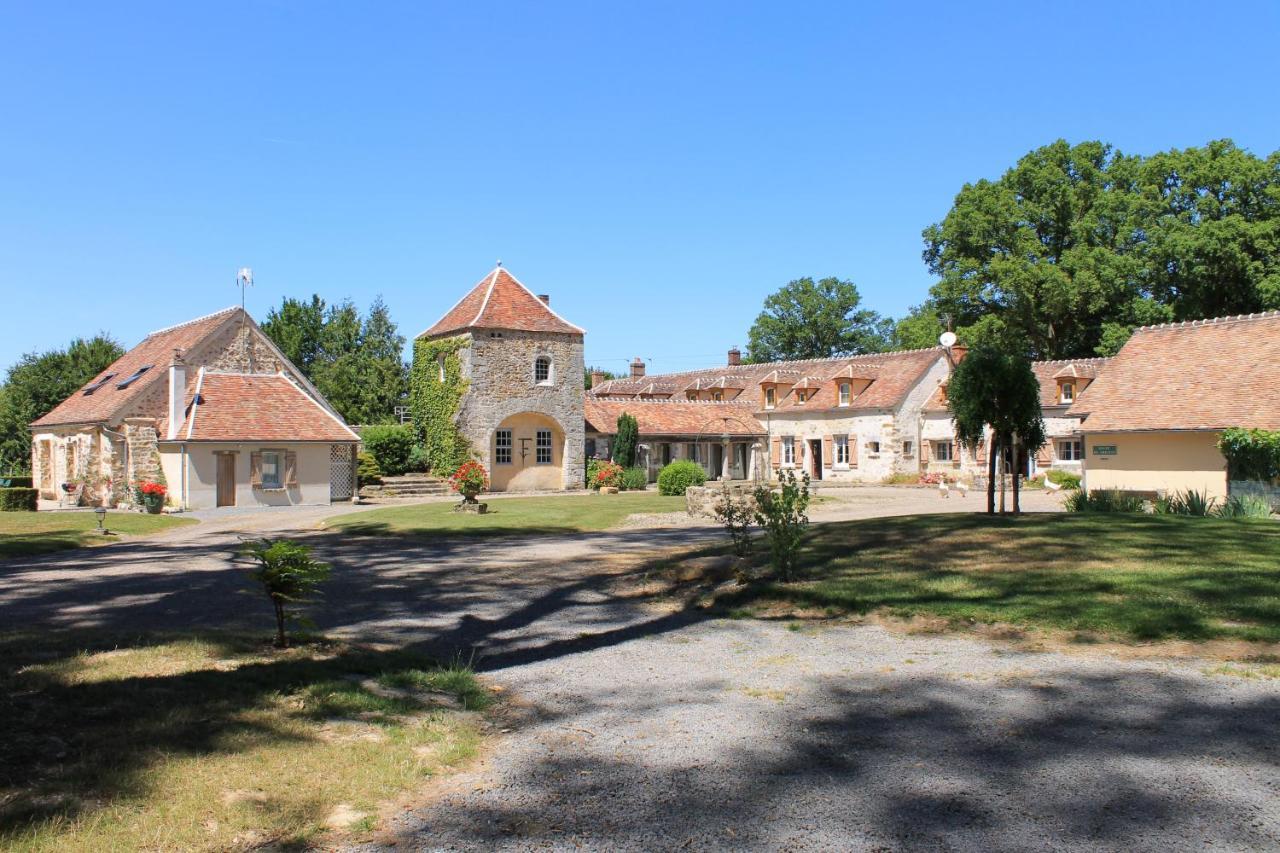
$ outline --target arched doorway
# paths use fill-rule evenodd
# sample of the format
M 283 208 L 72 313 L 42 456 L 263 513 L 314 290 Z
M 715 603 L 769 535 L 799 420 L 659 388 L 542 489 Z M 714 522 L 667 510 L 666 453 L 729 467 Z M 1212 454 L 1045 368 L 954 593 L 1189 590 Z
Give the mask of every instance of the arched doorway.
M 563 473 L 565 436 L 562 427 L 552 418 L 541 413 L 525 412 L 507 417 L 494 431 L 490 441 L 490 487 L 494 491 L 560 490 L 563 486 Z

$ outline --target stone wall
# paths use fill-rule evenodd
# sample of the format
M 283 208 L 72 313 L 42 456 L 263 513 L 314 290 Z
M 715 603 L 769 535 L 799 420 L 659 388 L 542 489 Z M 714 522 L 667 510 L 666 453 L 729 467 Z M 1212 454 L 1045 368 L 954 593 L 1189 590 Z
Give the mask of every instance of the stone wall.
M 142 481 L 155 481 L 162 477 L 157 441 L 156 420 L 146 418 L 132 418 L 125 421 L 124 430 L 128 444 L 129 467 L 128 478 L 131 485 Z
M 523 332 L 503 330 L 498 337 L 485 330 L 475 330 L 463 361 L 463 374 L 470 384 L 459 408 L 457 423 L 486 467 L 492 469 L 492 444 L 494 432 L 506 418 L 528 412 L 546 415 L 558 423 L 564 433 L 562 475 L 562 488 L 580 488 L 584 477 L 584 434 L 583 341 L 580 335 Z M 537 356 L 549 356 L 552 361 L 552 376 L 549 384 L 538 384 L 534 378 L 534 363 Z
M 755 483 L 747 481 L 730 481 L 700 486 L 691 486 L 686 491 L 686 508 L 689 515 L 698 517 L 715 518 L 716 508 L 724 499 L 724 487 L 728 487 L 731 501 L 744 504 L 753 511 L 755 507 L 754 491 Z

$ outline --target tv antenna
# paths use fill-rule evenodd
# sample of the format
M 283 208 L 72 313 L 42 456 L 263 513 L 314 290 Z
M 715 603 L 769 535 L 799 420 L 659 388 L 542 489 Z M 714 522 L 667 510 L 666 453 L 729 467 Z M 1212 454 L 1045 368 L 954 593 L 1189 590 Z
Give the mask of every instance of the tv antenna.
M 241 304 L 242 312 L 245 307 L 245 293 L 246 289 L 253 286 L 253 274 L 251 268 L 246 266 L 239 268 L 236 274 L 236 284 L 241 290 L 242 299 Z

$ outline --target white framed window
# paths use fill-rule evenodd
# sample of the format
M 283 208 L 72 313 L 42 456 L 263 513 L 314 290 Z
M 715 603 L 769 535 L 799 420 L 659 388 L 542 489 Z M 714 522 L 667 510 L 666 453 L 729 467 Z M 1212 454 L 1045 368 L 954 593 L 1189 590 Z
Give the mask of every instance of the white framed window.
M 1060 401 L 1064 403 L 1069 403 L 1073 401 L 1075 389 L 1074 383 L 1065 382 L 1060 385 Z
M 849 465 L 849 439 L 847 435 L 837 435 L 833 437 L 834 449 L 834 463 L 837 465 Z
M 1078 440 L 1063 440 L 1058 443 L 1058 455 L 1060 460 L 1067 461 L 1079 461 L 1083 459 L 1082 445 L 1082 441 Z
M 935 461 L 942 462 L 951 462 L 954 458 L 954 442 L 947 440 L 940 440 L 933 443 Z
M 536 432 L 535 445 L 535 460 L 537 464 L 551 464 L 553 460 L 552 433 L 550 429 L 538 429 Z
M 787 465 L 795 465 L 795 438 L 791 436 L 782 437 L 782 464 Z
M 903 441 L 902 446 L 902 453 L 904 457 L 910 457 L 914 455 L 914 445 L 912 441 Z
M 766 387 L 764 394 L 764 409 L 773 409 L 776 404 L 776 392 L 774 387 Z
M 873 440 L 866 443 L 867 450 L 869 454 L 879 454 L 881 451 L 881 443 L 877 440 Z
M 552 372 L 552 359 L 548 356 L 542 355 L 535 358 L 534 367 L 534 380 L 536 384 L 543 385 L 547 385 L 551 384 Z
M 851 399 L 851 384 L 843 382 L 839 384 L 838 401 L 838 406 L 846 406 L 850 405 Z
M 266 489 L 277 489 L 282 487 L 282 466 L 281 453 L 276 451 L 264 451 L 261 455 L 261 486 Z
M 803 405 L 806 401 L 808 392 L 804 390 L 798 390 L 795 392 L 796 402 L 799 405 Z
M 512 460 L 512 431 L 509 429 L 500 429 L 496 431 L 495 442 L 495 464 L 511 464 Z

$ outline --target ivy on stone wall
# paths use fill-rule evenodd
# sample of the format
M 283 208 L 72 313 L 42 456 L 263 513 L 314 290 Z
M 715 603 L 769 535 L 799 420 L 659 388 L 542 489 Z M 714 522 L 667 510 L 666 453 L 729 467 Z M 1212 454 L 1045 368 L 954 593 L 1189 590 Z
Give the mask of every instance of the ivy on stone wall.
M 409 402 L 417 437 L 425 452 L 431 472 L 439 476 L 447 476 L 473 455 L 469 441 L 461 434 L 455 422 L 461 399 L 468 386 L 462 375 L 459 351 L 469 346 L 469 339 L 461 337 L 415 341 L 413 362 L 411 370 Z M 440 376 L 440 356 L 444 362 L 444 381 Z
M 1270 481 L 1280 478 L 1280 431 L 1270 431 L 1258 429 L 1230 428 L 1223 432 L 1219 440 L 1218 447 L 1228 463 L 1229 478 L 1233 480 L 1251 480 Z

